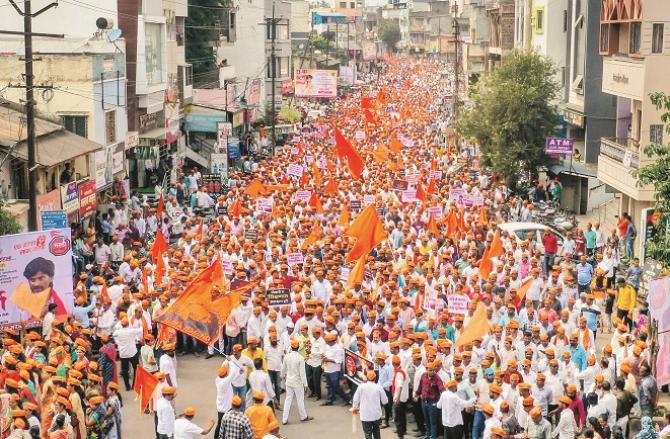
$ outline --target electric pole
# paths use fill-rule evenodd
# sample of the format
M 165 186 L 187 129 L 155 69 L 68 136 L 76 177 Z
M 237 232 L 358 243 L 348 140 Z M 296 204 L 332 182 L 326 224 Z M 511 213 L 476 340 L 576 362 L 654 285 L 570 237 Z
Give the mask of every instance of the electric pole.
M 14 9 L 24 18 L 24 42 L 25 72 L 26 101 L 25 101 L 27 125 L 28 170 L 29 176 L 29 214 L 28 223 L 30 232 L 37 230 L 37 205 L 36 201 L 37 193 L 37 173 L 35 135 L 34 84 L 32 38 L 32 18 L 40 15 L 49 9 L 58 6 L 57 2 L 51 3 L 34 13 L 32 13 L 31 4 L 31 0 L 24 0 L 24 7 L 23 11 L 18 7 L 14 0 L 9 0 Z M 39 33 L 40 36 L 59 38 L 63 38 L 62 35 Z
M 271 64 L 270 68 L 271 80 L 271 127 L 272 149 L 272 155 L 273 157 L 276 149 L 276 105 L 275 101 L 276 97 L 276 65 L 277 67 L 276 58 L 276 26 L 278 19 L 275 18 L 275 1 L 272 2 L 272 18 L 267 19 L 271 34 Z
M 459 113 L 459 87 L 460 65 L 460 28 L 457 15 L 458 5 L 454 4 L 453 9 L 454 14 L 453 21 L 453 35 L 455 48 L 454 59 L 454 76 L 453 99 L 453 120 L 456 121 Z M 459 141 L 458 132 L 455 131 L 456 146 L 459 147 Z

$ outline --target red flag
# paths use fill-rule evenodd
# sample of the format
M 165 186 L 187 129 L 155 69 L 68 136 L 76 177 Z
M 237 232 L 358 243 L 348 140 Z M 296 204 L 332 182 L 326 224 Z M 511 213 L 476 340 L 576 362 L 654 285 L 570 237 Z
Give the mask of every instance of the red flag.
M 336 148 L 338 157 L 347 159 L 347 163 L 351 174 L 357 179 L 360 177 L 365 167 L 365 164 L 363 159 L 358 152 L 342 134 L 337 128 L 335 128 Z
M 371 109 L 373 106 L 373 98 L 365 96 L 361 96 L 361 108 L 366 109 Z
M 143 413 L 147 408 L 149 403 L 152 399 L 152 396 L 155 389 L 159 382 L 157 378 L 147 371 L 140 365 L 137 365 L 135 372 L 135 380 L 133 389 L 140 402 L 140 412 Z
M 164 199 L 162 194 L 161 194 L 159 199 L 156 211 L 156 214 L 159 219 L 161 219 L 163 214 L 164 208 Z
M 387 238 L 387 232 L 378 214 L 374 205 L 370 205 L 362 211 L 347 229 L 344 234 L 353 237 L 357 238 L 356 242 L 347 257 L 345 261 L 350 262 L 356 260 L 372 251 L 377 245 Z
M 363 111 L 364 113 L 364 117 L 366 121 L 366 123 L 375 124 L 377 123 L 377 121 L 371 110 L 367 109 L 364 109 Z
M 218 340 L 222 328 L 233 309 L 238 306 L 241 301 L 241 295 L 247 292 L 257 285 L 258 281 L 252 282 L 234 290 L 230 290 L 230 285 L 226 284 L 221 262 L 217 257 L 209 267 L 199 273 L 197 277 L 191 282 L 171 305 L 158 317 L 157 321 L 193 337 L 208 345 Z
M 434 179 L 430 179 L 429 184 L 427 190 L 426 189 L 427 194 L 431 195 L 435 193 L 435 181 Z

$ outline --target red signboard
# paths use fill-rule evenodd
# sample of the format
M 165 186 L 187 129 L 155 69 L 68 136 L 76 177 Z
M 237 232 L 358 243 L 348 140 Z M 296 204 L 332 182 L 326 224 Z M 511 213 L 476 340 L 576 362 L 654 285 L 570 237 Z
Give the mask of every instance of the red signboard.
M 82 183 L 79 186 L 80 214 L 82 218 L 90 216 L 94 214 L 97 206 L 97 194 L 95 180 L 89 180 L 88 182 Z
M 292 94 L 293 92 L 293 81 L 290 79 L 286 80 L 282 80 L 281 83 L 281 94 L 283 95 Z

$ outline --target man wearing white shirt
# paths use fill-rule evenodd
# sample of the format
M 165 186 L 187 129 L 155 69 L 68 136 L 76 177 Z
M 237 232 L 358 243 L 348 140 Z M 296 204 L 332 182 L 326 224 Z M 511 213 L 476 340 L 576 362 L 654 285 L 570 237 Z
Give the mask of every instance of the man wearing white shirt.
M 358 413 L 363 427 L 363 431 L 366 439 L 380 439 L 380 425 L 383 412 L 383 406 L 388 403 L 387 395 L 383 388 L 378 384 L 373 381 L 376 379 L 376 373 L 372 370 L 368 370 L 367 375 L 367 382 L 363 383 L 359 385 L 353 397 L 353 408 L 354 413 Z
M 611 393 L 611 386 L 609 382 L 605 381 L 602 384 L 602 395 L 598 401 L 598 405 L 602 407 L 608 416 L 607 421 L 610 429 L 613 429 L 616 423 L 616 418 L 617 400 L 615 396 Z
M 216 400 L 216 405 L 218 414 L 218 418 L 214 436 L 214 438 L 218 438 L 223 415 L 231 409 L 232 405 L 233 390 L 232 385 L 233 375 L 229 373 L 229 367 L 224 365 L 219 368 L 217 372 L 217 377 L 215 380 L 215 384 L 217 393 Z M 244 371 L 238 370 L 238 374 L 244 374 Z
M 552 438 L 567 439 L 574 439 L 577 434 L 578 430 L 573 411 L 569 407 L 572 401 L 569 397 L 562 395 L 559 398 L 559 407 L 560 413 L 559 422 L 552 432 Z
M 337 334 L 329 333 L 324 336 L 326 344 L 323 359 L 323 370 L 326 376 L 327 388 L 327 401 L 322 405 L 331 405 L 335 402 L 335 397 L 338 396 L 342 398 L 345 405 L 349 405 L 349 398 L 342 389 L 340 383 L 342 364 L 344 360 L 344 351 L 337 341 Z
M 304 403 L 304 394 L 308 386 L 305 370 L 305 361 L 302 355 L 298 351 L 300 347 L 300 342 L 296 339 L 292 339 L 290 343 L 291 347 L 291 351 L 283 359 L 281 376 L 285 377 L 286 396 L 282 418 L 282 424 L 286 425 L 290 412 L 291 404 L 294 398 L 296 399 L 299 413 L 301 421 L 307 421 L 313 419 L 307 415 Z
M 167 381 L 170 386 L 177 387 L 177 373 L 176 369 L 177 367 L 174 349 L 174 344 L 173 344 L 163 346 L 164 354 L 160 357 L 159 364 L 159 370 L 165 373 Z
M 452 380 L 447 383 L 447 391 L 442 393 L 437 403 L 437 408 L 441 409 L 442 417 L 442 424 L 445 428 L 445 439 L 461 439 L 463 436 L 464 424 L 462 415 L 462 411 L 466 408 L 473 406 L 476 401 L 476 396 L 466 400 L 460 398 L 457 393 L 458 387 L 458 381 Z
M 191 407 L 187 407 L 184 411 L 183 415 L 174 421 L 174 439 L 193 439 L 198 436 L 207 436 L 214 426 L 214 420 L 210 420 L 210 423 L 208 427 L 204 429 L 192 422 L 196 412 L 195 408 Z
M 126 316 L 121 321 L 121 327 L 113 332 L 113 337 L 118 347 L 119 355 L 121 362 L 121 372 L 127 392 L 131 389 L 131 383 L 129 375 L 129 366 L 132 366 L 134 377 L 138 362 L 138 352 L 136 342 L 138 337 L 142 337 L 143 330 L 142 327 L 136 328 L 129 327 L 129 322 Z
M 171 386 L 166 386 L 161 390 L 162 396 L 158 401 L 156 409 L 157 421 L 156 431 L 158 439 L 173 439 L 175 431 L 175 415 L 172 403 L 176 395 L 176 388 Z
M 273 389 L 278 398 L 281 392 L 280 377 L 283 357 L 285 352 L 284 347 L 280 344 L 276 333 L 271 333 L 269 336 L 269 343 L 265 344 L 264 351 L 268 372 L 273 388 Z
M 392 393 L 394 413 L 394 420 L 398 437 L 402 439 L 406 432 L 406 414 L 407 402 L 409 398 L 409 380 L 406 372 L 401 365 L 402 359 L 395 354 L 392 359 L 394 370 L 392 382 Z
M 232 349 L 233 355 L 228 357 L 223 364 L 229 367 L 229 372 L 233 377 L 232 381 L 233 393 L 239 396 L 242 400 L 242 410 L 244 410 L 247 390 L 247 376 L 253 368 L 253 363 L 250 358 L 242 354 L 242 345 L 238 344 L 235 344 Z M 244 373 L 240 373 L 241 370 Z

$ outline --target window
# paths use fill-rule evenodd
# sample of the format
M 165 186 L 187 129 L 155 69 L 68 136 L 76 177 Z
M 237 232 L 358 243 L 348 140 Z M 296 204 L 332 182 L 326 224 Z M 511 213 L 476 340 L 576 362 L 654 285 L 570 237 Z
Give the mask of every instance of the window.
M 220 28 L 219 33 L 221 39 L 229 43 L 234 43 L 236 40 L 236 12 L 228 10 L 225 10 L 220 14 L 221 20 L 217 20 L 217 24 Z
M 276 40 L 289 40 L 289 27 L 288 23 L 276 23 L 274 27 L 275 35 Z M 272 24 L 269 20 L 266 26 L 266 36 L 269 41 L 273 38 L 272 31 Z
M 662 144 L 663 142 L 663 125 L 661 124 L 654 124 L 650 125 L 650 142 L 656 144 Z
M 536 8 L 535 13 L 535 32 L 539 34 L 542 34 L 544 30 L 544 8 Z
M 601 24 L 600 35 L 600 53 L 609 53 L 609 49 L 610 25 L 608 24 Z
M 176 17 L 176 37 L 177 45 L 180 46 L 184 46 L 185 38 L 185 22 L 184 17 Z
M 640 54 L 641 29 L 641 23 L 637 22 L 636 24 L 635 22 L 630 24 L 630 35 L 629 54 Z
M 563 12 L 563 32 L 567 32 L 568 28 L 568 12 L 569 11 L 565 10 Z
M 105 120 L 106 144 L 116 143 L 116 126 L 115 121 L 116 111 L 114 110 L 105 113 Z
M 69 131 L 73 133 L 83 137 L 87 137 L 87 116 L 75 115 L 63 115 L 61 117 L 64 128 Z
M 279 73 L 280 77 L 288 77 L 289 75 L 289 63 L 290 59 L 289 57 L 285 57 L 279 59 L 281 63 L 279 66 Z
M 663 23 L 654 23 L 652 30 L 652 53 L 658 54 L 663 53 L 664 25 Z
M 145 51 L 146 73 L 147 83 L 150 85 L 154 85 L 163 82 L 163 27 L 158 23 L 145 22 Z
M 185 86 L 189 86 L 193 84 L 193 70 L 192 65 L 187 65 L 182 67 L 184 67 L 184 74 L 185 80 L 184 84 Z
M 346 8 L 347 3 L 345 2 L 340 2 L 340 8 Z
M 275 68 L 275 78 L 281 78 L 288 77 L 290 74 L 290 57 L 276 57 L 275 60 L 276 61 Z M 273 75 L 271 67 L 272 65 L 271 58 L 268 58 L 267 78 L 272 78 Z

